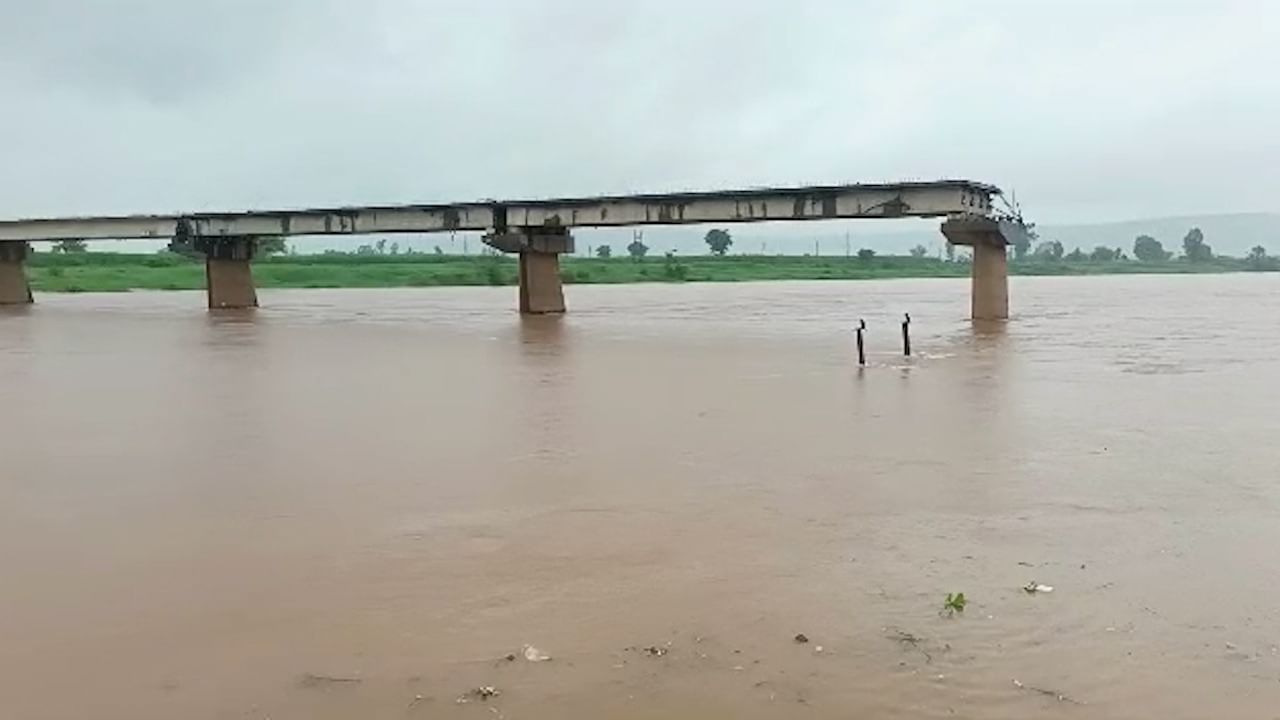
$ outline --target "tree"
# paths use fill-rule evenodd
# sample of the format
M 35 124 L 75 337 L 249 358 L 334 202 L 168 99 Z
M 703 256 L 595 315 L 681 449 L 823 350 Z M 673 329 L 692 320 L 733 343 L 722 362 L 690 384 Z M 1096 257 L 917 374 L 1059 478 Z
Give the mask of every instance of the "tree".
M 1049 261 L 1058 261 L 1063 258 L 1064 250 L 1062 244 L 1058 241 L 1047 241 L 1039 244 L 1036 248 L 1032 255 L 1033 259 Z
M 81 253 L 87 251 L 87 245 L 85 241 L 80 239 L 68 239 L 54 243 L 51 249 L 52 252 L 71 253 Z
M 390 255 L 398 255 L 400 250 L 400 246 L 398 242 L 392 242 L 390 246 Z
M 442 249 L 438 244 L 433 247 L 433 254 L 439 256 L 445 255 Z
M 1099 245 L 1093 250 L 1089 256 L 1090 260 L 1102 262 L 1108 262 L 1115 259 L 1115 252 L 1110 248 Z
M 385 238 L 376 241 L 375 246 L 377 254 L 385 254 L 386 250 L 386 245 L 387 243 Z
M 922 245 L 917 245 L 910 249 L 910 255 L 915 258 L 923 258 L 928 252 L 926 247 Z
M 596 257 L 603 259 L 609 259 L 612 255 L 612 249 L 610 245 L 602 245 L 596 248 Z
M 857 255 L 858 259 L 864 261 L 868 261 L 874 258 L 876 254 L 875 250 L 868 248 L 863 248 L 857 251 Z
M 1266 249 L 1262 246 L 1258 245 L 1251 248 L 1246 258 L 1246 265 L 1252 269 L 1259 270 L 1273 270 L 1277 269 L 1277 264 L 1274 259 L 1267 255 Z
M 626 248 L 629 255 L 632 259 L 638 260 L 644 257 L 647 253 L 649 248 L 638 238 L 632 241 Z
M 1134 257 L 1143 262 L 1159 262 L 1169 259 L 1172 253 L 1165 250 L 1160 242 L 1151 236 L 1143 234 L 1137 237 L 1134 242 L 1133 249 L 1133 253 Z
M 288 250 L 285 240 L 282 236 L 266 236 L 257 239 L 257 250 L 260 254 L 269 256 L 279 254 L 285 254 Z
M 955 249 L 955 245 L 948 241 L 945 245 L 945 256 L 947 262 L 954 262 L 956 250 Z
M 1066 255 L 1064 259 L 1068 261 L 1074 261 L 1076 262 L 1085 260 L 1087 257 L 1080 248 L 1077 247 L 1070 253 Z
M 1013 242 L 1014 256 L 1014 260 L 1023 260 L 1031 248 L 1032 240 L 1034 236 L 1033 232 L 1029 228 L 1026 232 L 1017 232 Z
M 168 252 L 184 256 L 190 258 L 196 258 L 202 255 L 194 248 L 194 238 L 190 233 L 183 231 L 181 227 L 178 233 L 171 239 L 166 248 Z
M 733 243 L 732 239 L 728 231 L 720 229 L 713 229 L 706 232 L 705 241 L 710 249 L 712 254 L 719 256 L 724 256 Z
M 1204 237 L 1202 231 L 1197 227 L 1193 227 L 1184 238 L 1183 243 L 1184 255 L 1188 261 L 1195 262 L 1201 262 L 1211 260 L 1214 255 L 1210 246 L 1204 242 Z

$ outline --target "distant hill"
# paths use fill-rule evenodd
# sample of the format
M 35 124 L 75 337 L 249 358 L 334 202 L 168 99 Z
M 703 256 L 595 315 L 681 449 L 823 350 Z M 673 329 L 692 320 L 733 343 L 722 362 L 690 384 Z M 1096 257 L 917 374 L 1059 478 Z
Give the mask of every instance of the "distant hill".
M 1079 247 L 1088 250 L 1098 245 L 1123 248 L 1127 252 L 1131 252 L 1134 239 L 1141 234 L 1151 235 L 1162 243 L 1168 251 L 1180 252 L 1182 240 L 1190 228 L 1199 227 L 1204 234 L 1206 242 L 1218 253 L 1242 257 L 1252 247 L 1261 245 L 1272 254 L 1280 254 L 1280 213 L 1239 213 L 1232 214 L 1196 215 L 1153 218 L 1109 223 L 1076 225 L 1050 225 L 1040 228 L 1041 240 L 1058 240 L 1068 249 Z

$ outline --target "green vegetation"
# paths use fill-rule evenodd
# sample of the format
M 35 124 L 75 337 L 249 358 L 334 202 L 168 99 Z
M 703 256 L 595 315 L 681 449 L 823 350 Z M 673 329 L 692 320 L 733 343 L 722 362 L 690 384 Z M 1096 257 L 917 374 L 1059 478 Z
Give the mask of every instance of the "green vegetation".
M 866 251 L 851 257 L 711 255 L 682 257 L 672 253 L 654 257 L 639 253 L 641 247 L 628 247 L 628 257 L 564 257 L 561 272 L 566 283 L 591 284 L 700 281 L 723 282 L 770 280 L 842 280 L 968 276 L 969 268 L 966 257 L 954 262 L 922 256 L 885 256 Z M 316 255 L 260 254 L 253 267 L 257 284 L 264 288 L 414 287 L 485 285 L 514 285 L 517 280 L 517 262 L 511 257 L 497 255 L 461 256 L 432 253 L 392 253 L 394 245 L 380 254 L 376 250 Z M 40 291 L 122 291 L 134 289 L 198 289 L 204 286 L 204 266 L 197 257 L 167 252 L 150 255 L 73 251 L 32 253 L 28 270 L 33 287 Z M 1161 259 L 1146 262 L 1128 259 L 1121 250 L 1098 247 L 1088 255 L 1078 249 L 1063 256 L 1060 243 L 1041 243 L 1024 261 L 1011 260 L 1010 269 L 1013 275 L 1080 275 L 1146 273 L 1201 273 L 1280 271 L 1280 260 L 1257 246 L 1243 259 L 1214 255 L 1195 244 L 1197 260 L 1169 259 L 1163 248 L 1142 247 L 1149 258 L 1158 250 Z
M 963 592 L 948 594 L 944 602 L 941 613 L 947 616 L 953 615 L 956 613 L 963 613 L 968 602 Z
M 70 239 L 53 243 L 51 247 L 51 252 L 72 253 L 87 252 L 87 244 L 84 240 L 76 239 Z
M 257 253 L 260 255 L 272 255 L 283 254 L 288 251 L 284 237 L 271 236 L 269 237 L 260 237 L 257 241 Z

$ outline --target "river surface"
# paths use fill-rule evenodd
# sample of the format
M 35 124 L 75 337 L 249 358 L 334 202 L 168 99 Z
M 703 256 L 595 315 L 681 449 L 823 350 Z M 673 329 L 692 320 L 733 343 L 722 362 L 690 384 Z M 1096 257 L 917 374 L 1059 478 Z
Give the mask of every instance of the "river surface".
M 1280 274 L 1164 277 L 1013 278 L 1011 323 L 975 329 L 966 321 L 967 280 L 569 287 L 567 317 L 520 319 L 513 288 L 263 291 L 260 312 L 207 315 L 201 293 L 39 295 L 37 306 L 0 313 L 0 717 L 17 720 L 444 718 L 1276 718 L 1280 703 Z M 855 367 L 851 327 L 866 317 L 869 367 Z M 911 312 L 915 357 L 899 355 L 901 312 Z M 969 599 L 963 613 L 939 612 L 954 591 Z M 495 686 L 500 696 L 457 702 L 476 686 Z M 554 659 L 525 661 L 526 643 Z M 1053 586 L 1053 593 L 1025 593 L 1031 581 Z

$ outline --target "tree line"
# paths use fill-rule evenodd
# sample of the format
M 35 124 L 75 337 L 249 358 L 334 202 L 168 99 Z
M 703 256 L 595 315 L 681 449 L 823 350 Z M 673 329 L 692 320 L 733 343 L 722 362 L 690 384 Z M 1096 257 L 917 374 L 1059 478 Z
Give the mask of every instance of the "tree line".
M 1073 262 L 1088 261 L 1100 262 L 1123 261 L 1131 259 L 1123 249 L 1099 245 L 1087 253 L 1078 247 L 1067 253 L 1061 242 L 1054 240 L 1033 244 L 1038 238 L 1034 225 L 1029 225 L 1027 233 L 1015 240 L 1011 246 L 1014 259 L 1050 262 L 1063 261 Z M 1132 257 L 1140 262 L 1152 263 L 1169 261 L 1176 255 L 1151 235 L 1143 234 L 1136 237 L 1132 246 Z M 1192 227 L 1183 238 L 1181 259 L 1195 263 L 1211 262 L 1216 256 L 1200 228 Z M 712 256 L 725 256 L 734 243 L 729 230 L 714 228 L 705 233 L 704 240 Z M 354 252 L 358 255 L 399 255 L 401 249 L 398 243 L 380 239 L 374 243 L 362 245 Z M 258 253 L 268 256 L 290 252 L 282 236 L 257 237 Z M 1280 267 L 1261 244 L 1250 249 L 1244 260 L 1254 267 Z M 190 257 L 199 255 L 189 237 L 174 237 L 165 249 L 169 252 Z M 87 252 L 87 243 L 81 239 L 70 239 L 52 243 L 51 252 L 66 254 Z M 626 249 L 629 258 L 638 260 L 647 256 L 649 249 L 638 232 Z M 612 247 L 606 244 L 596 247 L 594 254 L 604 260 L 612 257 Z M 923 259 L 929 251 L 922 244 L 910 249 L 910 256 Z M 876 256 L 875 250 L 864 248 L 857 251 L 859 260 L 870 260 Z M 946 258 L 949 263 L 955 260 L 955 247 L 946 243 Z M 433 254 L 441 255 L 444 251 L 437 245 Z
M 1130 259 L 1121 247 L 1112 248 L 1100 245 L 1087 253 L 1078 247 L 1065 254 L 1063 244 L 1057 240 L 1038 243 L 1032 250 L 1031 243 L 1037 236 L 1032 232 L 1012 245 L 1015 260 L 1064 261 L 1121 261 Z M 1216 257 L 1212 248 L 1205 240 L 1204 234 L 1200 228 L 1192 227 L 1183 238 L 1181 258 L 1189 262 L 1200 263 L 1209 262 Z M 1132 248 L 1132 257 L 1140 262 L 1165 262 L 1174 258 L 1174 252 L 1166 249 L 1160 241 L 1149 235 L 1143 234 L 1135 238 Z M 1245 259 L 1252 264 L 1260 265 L 1265 264 L 1271 259 L 1264 247 L 1259 245 L 1252 247 Z

